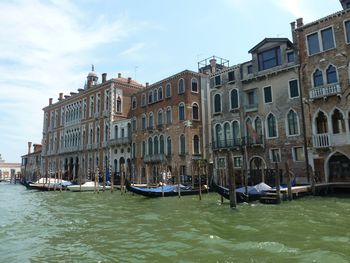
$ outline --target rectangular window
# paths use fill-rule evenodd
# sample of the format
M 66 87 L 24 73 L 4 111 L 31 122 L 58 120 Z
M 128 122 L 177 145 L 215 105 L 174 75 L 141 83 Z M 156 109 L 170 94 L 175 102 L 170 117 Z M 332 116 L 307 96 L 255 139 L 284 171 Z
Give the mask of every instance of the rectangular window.
M 142 120 L 142 124 L 141 125 L 143 130 L 147 129 L 146 128 L 146 119 L 143 115 Z
M 215 86 L 217 86 L 221 85 L 221 77 L 222 76 L 218 75 L 216 76 L 215 77 Z
M 350 43 L 350 21 L 346 21 L 344 25 L 345 25 L 345 31 L 344 29 L 345 33 L 346 41 L 348 43 Z
M 309 55 L 312 55 L 320 52 L 320 49 L 318 37 L 318 33 L 314 33 L 312 34 L 307 36 L 307 40 L 308 44 Z
M 264 87 L 264 102 L 267 103 L 271 103 L 272 101 L 272 93 L 271 86 L 267 86 L 269 87 Z
M 305 159 L 304 151 L 303 147 L 294 147 L 293 150 L 293 156 L 295 161 L 304 161 Z
M 248 105 L 251 105 L 252 106 L 256 104 L 256 92 L 254 89 L 253 91 L 249 91 L 247 94 Z
M 234 81 L 235 80 L 235 76 L 234 71 L 230 71 L 229 73 L 228 71 L 228 79 L 229 83 L 230 81 Z
M 235 156 L 237 157 L 233 157 L 233 164 L 235 168 L 239 168 L 242 167 L 242 157 L 240 156 Z
M 322 41 L 323 50 L 325 51 L 326 50 L 331 49 L 335 47 L 334 43 L 333 32 L 332 28 L 328 28 L 321 31 Z
M 299 97 L 299 93 L 298 82 L 297 80 L 292 80 L 290 81 L 289 82 L 289 90 L 290 98 L 294 98 Z
M 287 59 L 288 63 L 294 62 L 295 61 L 294 56 L 294 52 L 288 52 L 287 55 Z
M 263 52 L 262 52 L 258 54 L 259 70 L 265 70 L 276 66 L 281 65 L 281 51 L 280 47 L 276 47 Z
M 252 74 L 253 73 L 253 69 L 252 65 L 248 65 L 247 68 L 247 72 L 248 74 Z
M 281 149 L 270 149 L 270 159 L 272 163 L 279 163 L 281 161 L 280 150 Z
M 186 175 L 186 166 L 182 166 L 184 165 L 180 166 L 180 175 Z

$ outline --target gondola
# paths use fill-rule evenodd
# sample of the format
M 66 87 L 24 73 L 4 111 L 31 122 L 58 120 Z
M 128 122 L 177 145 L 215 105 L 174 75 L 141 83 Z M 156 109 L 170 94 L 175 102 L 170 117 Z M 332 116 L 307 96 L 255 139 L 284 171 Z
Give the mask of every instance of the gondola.
M 255 201 L 260 199 L 260 197 L 265 195 L 267 191 L 268 191 L 272 188 L 271 187 L 264 183 L 260 183 L 258 184 L 253 186 L 241 187 L 236 189 L 236 196 L 237 202 L 250 202 Z M 229 189 L 225 187 L 218 185 L 213 181 L 213 187 L 216 192 L 224 198 L 229 200 Z
M 179 194 L 178 191 L 178 185 L 167 185 L 156 187 L 140 187 L 132 185 L 128 182 L 126 182 L 126 189 L 131 192 L 140 195 L 147 197 L 163 197 L 176 196 Z M 181 196 L 186 195 L 194 195 L 199 194 L 199 189 L 193 189 L 190 187 L 180 185 L 180 192 Z

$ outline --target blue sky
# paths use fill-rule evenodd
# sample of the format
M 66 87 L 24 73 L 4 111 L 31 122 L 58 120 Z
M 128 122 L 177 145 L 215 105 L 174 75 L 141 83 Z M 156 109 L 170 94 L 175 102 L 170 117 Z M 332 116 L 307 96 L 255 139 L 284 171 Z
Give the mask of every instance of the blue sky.
M 2 31 L 0 37 L 0 153 L 7 162 L 20 162 L 20 156 L 27 153 L 27 142 L 41 143 L 43 115 L 42 108 L 46 106 L 50 97 L 57 101 L 59 91 L 65 94 L 83 87 L 86 76 L 93 63 L 98 74 L 106 72 L 109 78 L 116 77 L 119 72 L 142 83 L 153 83 L 185 69 L 197 70 L 197 62 L 213 55 L 228 59 L 232 65 L 249 60 L 248 50 L 266 37 L 291 37 L 290 22 L 302 16 L 307 23 L 342 9 L 338 0 L 218 0 L 214 1 L 202 0 L 150 0 L 146 1 L 136 0 L 119 1 L 115 0 L 78 0 L 74 1 L 58 0 L 10 0 L 0 0 L 0 27 Z

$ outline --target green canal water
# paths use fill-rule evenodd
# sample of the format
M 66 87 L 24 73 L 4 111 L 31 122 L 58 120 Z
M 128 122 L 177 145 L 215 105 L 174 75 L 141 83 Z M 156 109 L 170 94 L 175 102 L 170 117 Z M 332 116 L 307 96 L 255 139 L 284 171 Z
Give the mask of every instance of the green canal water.
M 237 210 L 231 210 L 227 201 L 222 206 L 219 196 L 215 193 L 204 195 L 201 201 L 195 196 L 148 199 L 128 193 L 121 196 L 121 191 L 100 193 L 42 192 L 27 190 L 21 185 L 0 184 L 0 262 L 223 262 L 350 262 L 350 197 L 308 197 L 279 205 L 240 204 Z

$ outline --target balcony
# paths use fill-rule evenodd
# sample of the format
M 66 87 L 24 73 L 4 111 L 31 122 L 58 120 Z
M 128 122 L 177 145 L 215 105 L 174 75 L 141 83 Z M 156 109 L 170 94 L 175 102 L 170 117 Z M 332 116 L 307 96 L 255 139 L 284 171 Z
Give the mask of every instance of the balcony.
M 131 143 L 131 136 L 126 136 L 128 137 L 123 137 L 119 138 L 111 139 L 109 143 L 111 147 L 112 146 L 117 146 L 129 144 Z
M 263 147 L 264 145 L 264 136 L 262 135 L 258 135 L 254 138 L 250 136 L 246 137 L 243 137 L 242 139 L 242 143 L 244 146 L 244 142 L 248 147 L 254 147 L 259 146 Z
M 332 134 L 326 133 L 322 133 L 324 134 L 315 134 L 312 136 L 313 146 L 315 148 L 319 148 L 317 149 L 324 148 L 337 146 L 341 146 L 350 144 L 350 135 L 347 133 Z
M 143 160 L 144 160 L 145 163 L 158 163 L 166 161 L 166 158 L 164 154 L 155 154 L 153 155 L 146 155 Z
M 213 150 L 226 149 L 239 148 L 241 145 L 241 139 L 239 138 L 235 139 L 221 140 L 213 141 L 212 146 Z
M 250 112 L 257 111 L 258 109 L 258 104 L 256 103 L 252 103 L 254 104 L 250 104 L 244 105 L 245 112 Z
M 341 88 L 338 82 L 334 84 L 330 84 L 318 87 L 313 88 L 309 91 L 309 95 L 310 99 L 326 98 L 326 97 L 340 94 L 341 92 Z

